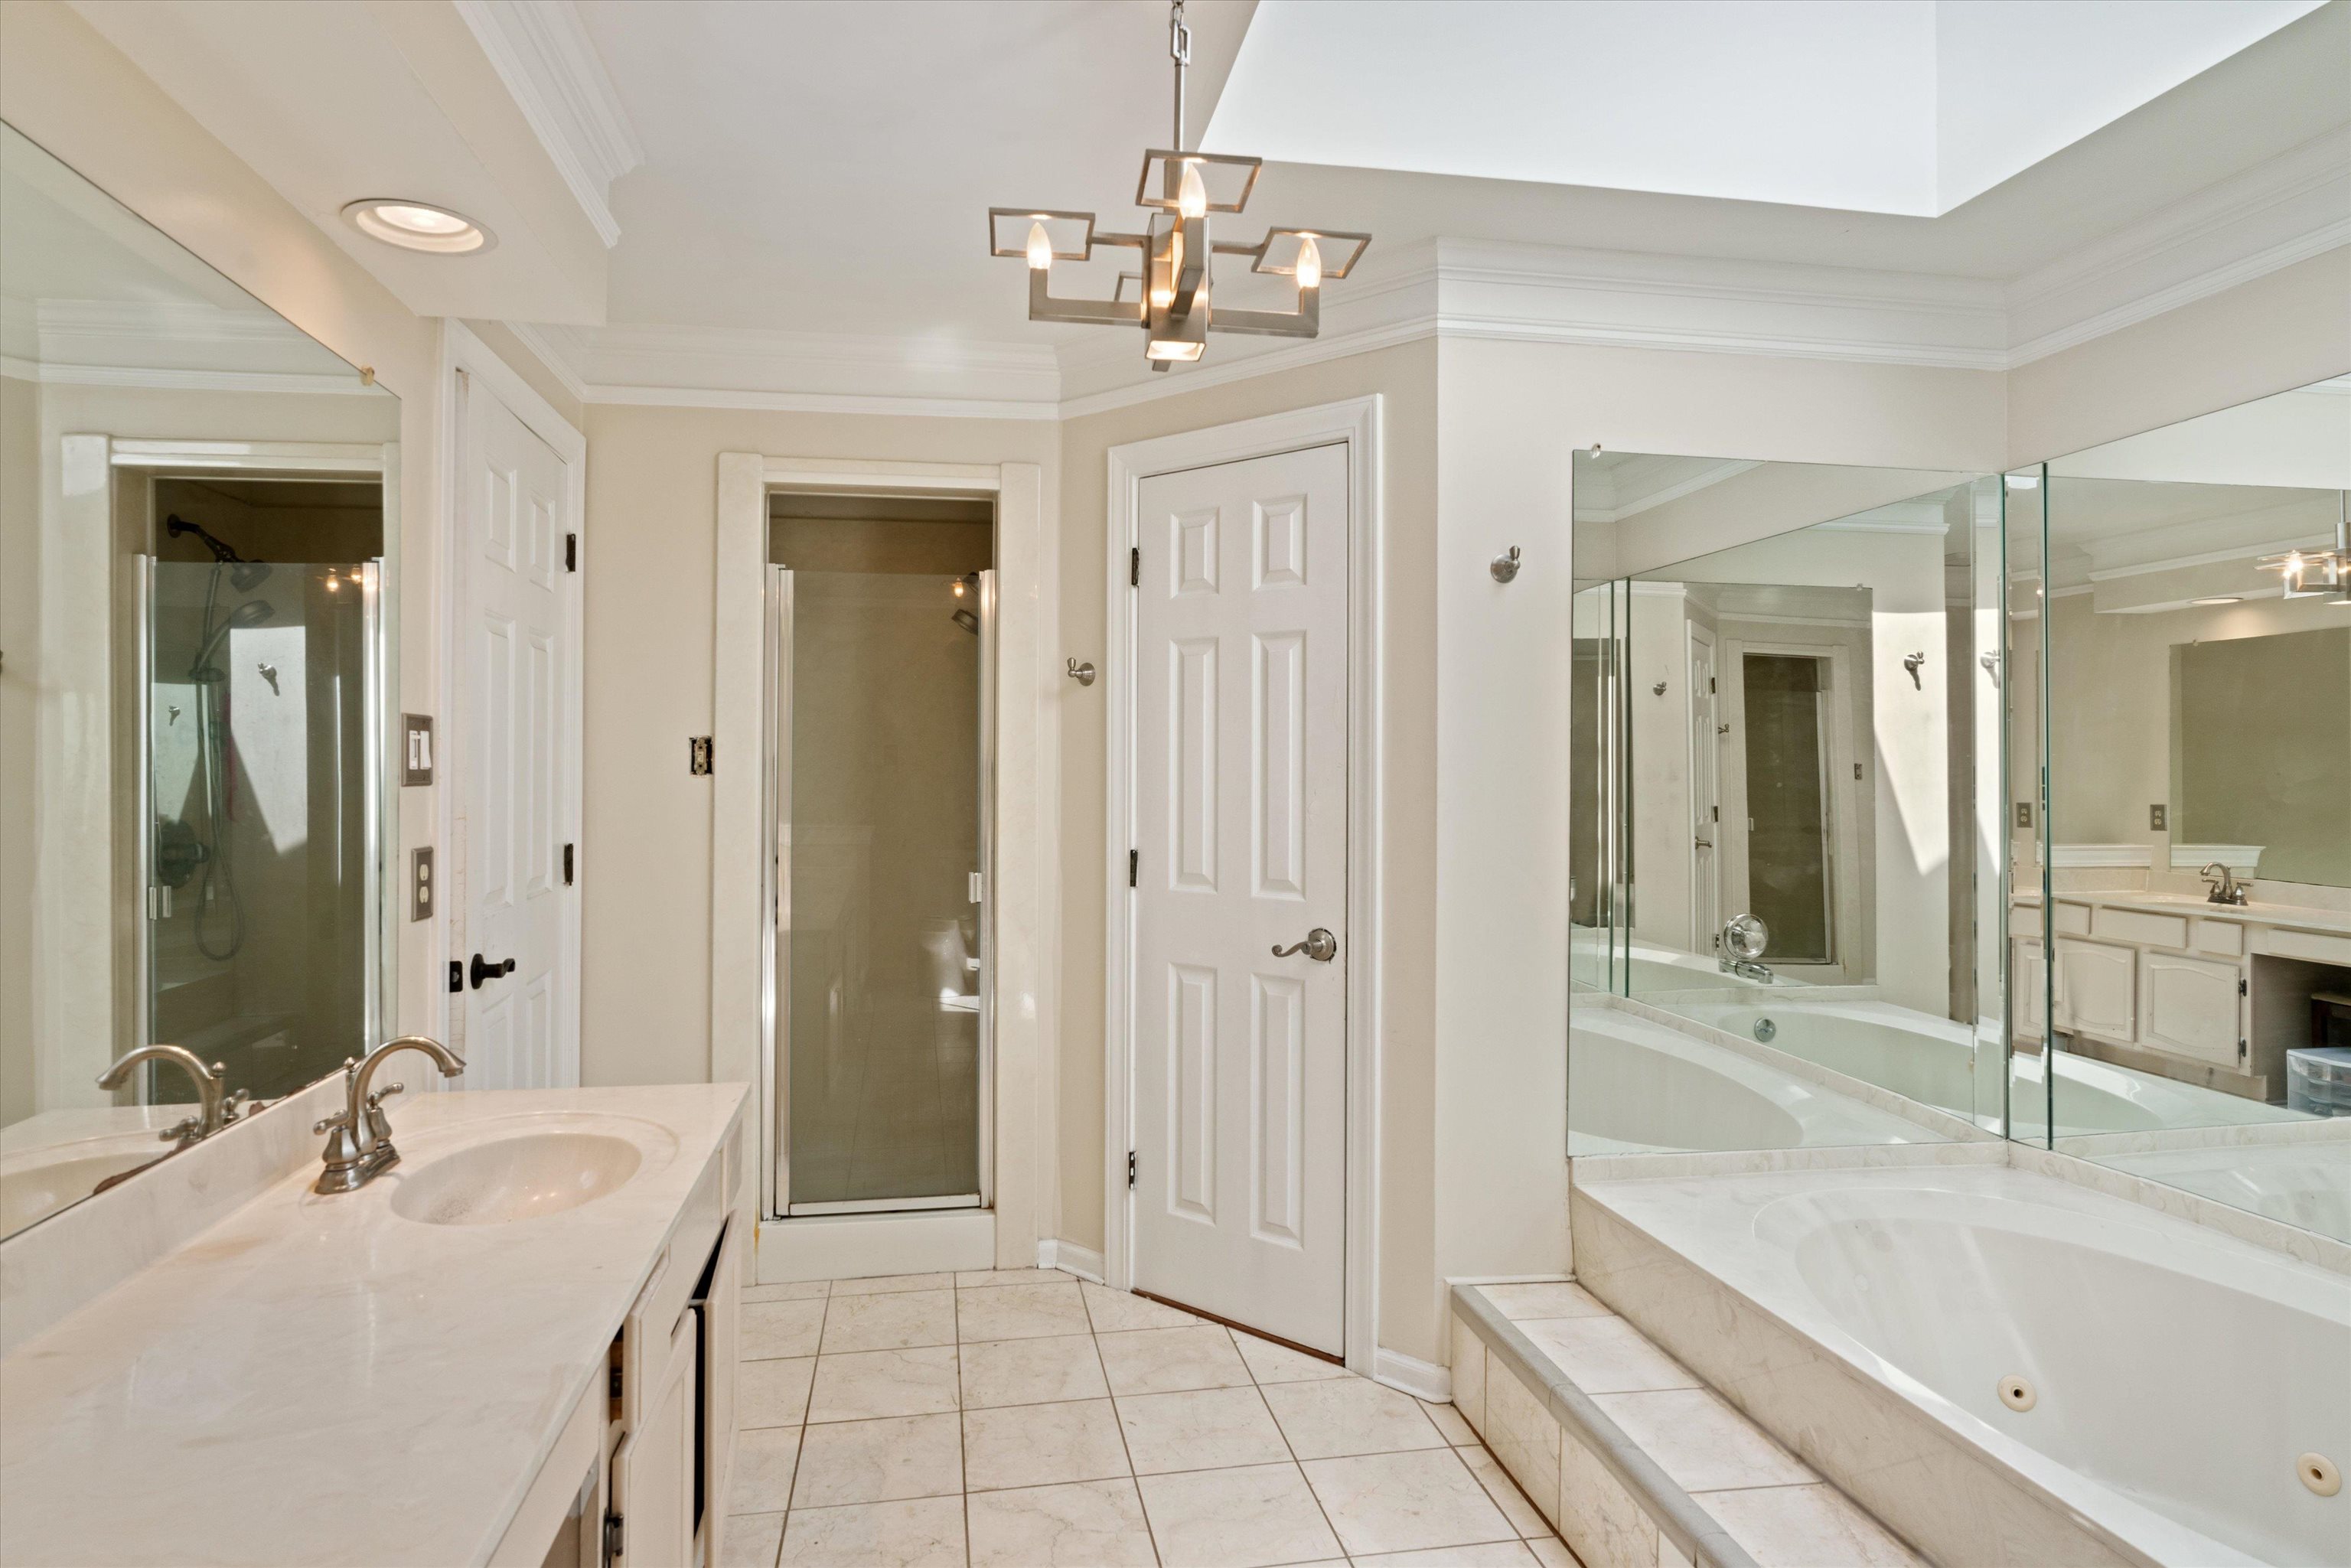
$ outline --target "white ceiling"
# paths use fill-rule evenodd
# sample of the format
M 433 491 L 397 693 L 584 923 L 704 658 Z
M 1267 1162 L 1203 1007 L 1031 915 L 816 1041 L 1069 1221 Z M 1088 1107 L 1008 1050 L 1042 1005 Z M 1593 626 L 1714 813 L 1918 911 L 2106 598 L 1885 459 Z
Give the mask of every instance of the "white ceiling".
M 1264 0 L 1254 18 L 1204 145 L 1291 162 L 1653 192 L 1925 216 L 1945 213 L 2317 7 L 2322 0 L 2075 0 L 2023 5 L 2009 0 L 1598 0 L 1553 5 L 1496 0 Z

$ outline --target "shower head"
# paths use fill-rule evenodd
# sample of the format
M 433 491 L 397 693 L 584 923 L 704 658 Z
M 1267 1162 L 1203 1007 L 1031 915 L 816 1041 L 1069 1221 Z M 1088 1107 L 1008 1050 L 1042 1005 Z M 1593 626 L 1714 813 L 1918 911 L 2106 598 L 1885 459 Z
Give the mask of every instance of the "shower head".
M 251 593 L 271 576 L 272 569 L 268 564 L 253 561 L 239 561 L 232 566 L 229 574 L 232 583 L 241 592 Z
M 969 633 L 977 635 L 981 629 L 978 618 L 970 610 L 959 608 L 953 612 L 952 618 L 956 624 Z
M 246 559 L 233 548 L 201 527 L 172 514 L 166 517 L 166 534 L 174 538 L 186 534 L 194 534 L 212 554 L 216 564 L 232 567 L 231 580 L 240 592 L 251 592 L 270 576 L 271 569 L 264 563 Z
M 225 673 L 211 666 L 211 656 L 232 630 L 255 627 L 267 622 L 274 616 L 274 607 L 266 601 L 255 599 L 238 604 L 224 622 L 204 643 L 191 664 L 191 679 L 215 682 L 225 679 Z

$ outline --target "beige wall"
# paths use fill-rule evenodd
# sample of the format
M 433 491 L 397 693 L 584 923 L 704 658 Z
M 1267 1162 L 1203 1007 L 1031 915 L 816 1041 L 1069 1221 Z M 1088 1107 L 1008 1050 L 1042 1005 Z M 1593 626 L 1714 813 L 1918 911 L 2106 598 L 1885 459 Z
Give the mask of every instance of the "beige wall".
M 957 463 L 1035 462 L 1046 470 L 1045 526 L 1053 528 L 1057 434 L 1051 423 L 808 414 L 593 404 L 586 412 L 590 447 L 585 550 L 585 779 L 581 873 L 583 889 L 582 1082 L 591 1084 L 699 1081 L 709 1075 L 711 779 L 687 774 L 686 737 L 712 732 L 717 455 L 728 451 L 777 456 Z M 720 757 L 717 767 L 758 767 L 757 757 Z
M 26 655 L 38 644 L 39 386 L 13 377 L 0 377 L 0 662 L 14 651 L 16 659 L 0 663 L 0 977 L 28 977 L 34 961 L 34 913 L 26 903 L 34 885 L 36 664 Z M 0 983 L 0 1126 L 16 1122 L 35 1110 L 35 1029 L 31 986 Z

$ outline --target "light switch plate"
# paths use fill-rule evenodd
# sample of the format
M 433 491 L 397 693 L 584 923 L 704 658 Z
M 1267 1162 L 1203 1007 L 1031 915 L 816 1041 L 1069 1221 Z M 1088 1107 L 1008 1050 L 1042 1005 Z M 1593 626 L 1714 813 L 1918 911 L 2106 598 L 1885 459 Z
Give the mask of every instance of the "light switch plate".
M 431 846 L 423 846 L 412 850 L 410 886 L 410 919 L 416 922 L 430 919 L 434 913 L 435 891 L 434 849 Z
M 402 714 L 402 787 L 429 786 L 434 782 L 434 719 L 429 716 Z

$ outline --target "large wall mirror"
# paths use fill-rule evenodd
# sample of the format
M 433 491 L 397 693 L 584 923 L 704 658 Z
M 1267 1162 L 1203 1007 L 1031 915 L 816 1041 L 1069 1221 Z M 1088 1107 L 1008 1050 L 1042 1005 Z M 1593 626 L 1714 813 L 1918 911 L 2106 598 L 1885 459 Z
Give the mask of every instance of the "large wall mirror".
M 171 1157 L 332 1071 L 381 1036 L 392 972 L 388 819 L 397 464 L 398 400 L 11 128 L 0 124 L 0 1238 L 121 1181 L 168 1175 Z
M 2028 534 L 2045 531 L 2045 567 L 2026 538 L 2016 566 L 2046 578 L 2045 619 L 2022 642 L 2044 663 L 2049 794 L 2045 831 L 2017 831 L 2017 961 L 2047 977 L 2047 1018 L 2032 1040 L 2132 1087 L 2125 1106 L 2069 1106 L 2061 1090 L 2043 1126 L 2056 1147 L 2351 1241 L 2351 571 L 2345 514 L 2351 486 L 2351 377 L 2273 396 L 2057 460 L 2010 481 L 2040 490 L 2039 507 L 2016 508 Z M 2032 596 L 2011 594 L 2024 621 Z
M 1578 578 L 1574 649 L 1573 964 L 1569 1112 L 1571 1153 L 1760 1149 L 1997 1137 L 2006 1125 L 2005 1011 L 2001 930 L 2001 508 L 1998 480 L 1971 475 L 1590 452 L 1574 456 Z

